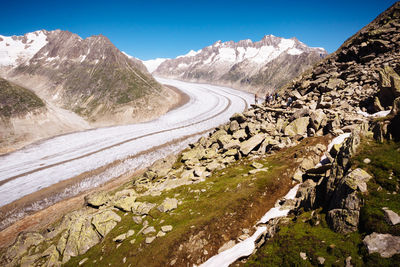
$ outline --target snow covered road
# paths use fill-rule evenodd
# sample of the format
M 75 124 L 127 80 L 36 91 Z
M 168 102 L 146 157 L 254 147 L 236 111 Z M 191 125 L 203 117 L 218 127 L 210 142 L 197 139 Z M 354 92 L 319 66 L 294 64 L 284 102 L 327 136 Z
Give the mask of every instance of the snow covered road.
M 253 100 L 253 96 L 249 94 L 228 88 L 203 84 L 196 84 L 167 79 L 157 78 L 158 82 L 174 86 L 190 96 L 189 102 L 153 121 L 144 123 L 96 129 L 59 136 L 27 147 L 18 151 L 0 157 L 0 207 L 10 203 L 32 193 L 60 182 L 79 176 L 84 176 L 74 188 L 65 189 L 69 192 L 62 197 L 71 196 L 89 188 L 96 186 L 122 174 L 146 167 L 154 161 L 170 153 L 177 152 L 199 137 L 195 135 L 202 133 L 219 125 L 226 122 L 233 113 L 243 111 Z M 89 177 L 84 175 L 100 168 L 104 170 Z M 180 139 L 178 142 L 154 150 L 155 147 Z

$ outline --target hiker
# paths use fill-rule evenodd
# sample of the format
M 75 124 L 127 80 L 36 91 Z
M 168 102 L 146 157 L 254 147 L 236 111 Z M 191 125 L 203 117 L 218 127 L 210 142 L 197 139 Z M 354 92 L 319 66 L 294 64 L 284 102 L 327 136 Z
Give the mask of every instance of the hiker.
M 256 92 L 255 97 L 255 104 L 258 104 L 258 94 Z
M 293 102 L 293 100 L 290 96 L 287 101 L 287 108 L 290 107 Z

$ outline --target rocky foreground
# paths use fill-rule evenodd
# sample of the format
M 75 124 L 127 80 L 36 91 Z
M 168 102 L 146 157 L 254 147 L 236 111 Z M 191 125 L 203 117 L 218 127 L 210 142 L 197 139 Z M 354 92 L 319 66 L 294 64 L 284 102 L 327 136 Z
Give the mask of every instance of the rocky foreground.
M 60 222 L 40 232 L 21 233 L 13 245 L 1 251 L 1 261 L 4 266 L 111 264 L 162 266 L 172 265 L 183 266 L 204 263 L 211 257 L 250 237 L 255 231 L 254 227 L 263 215 L 278 201 L 279 206 L 292 210 L 287 219 L 278 218 L 265 222 L 266 229 L 256 241 L 257 252 L 248 261 L 249 266 L 267 263 L 274 265 L 293 263 L 313 265 L 323 264 L 354 265 L 380 263 L 399 264 L 400 247 L 398 226 L 400 209 L 398 205 L 400 172 L 391 159 L 383 161 L 379 168 L 373 169 L 374 161 L 363 157 L 365 151 L 389 151 L 395 160 L 399 149 L 379 150 L 370 137 L 382 141 L 391 140 L 399 142 L 400 98 L 400 60 L 399 55 L 400 3 L 396 3 L 345 43 L 338 51 L 290 84 L 282 94 L 295 100 L 289 108 L 285 100 L 279 99 L 273 103 L 256 105 L 242 114 L 234 114 L 228 123 L 219 127 L 208 136 L 204 137 L 177 156 L 172 156 L 157 162 L 139 177 L 134 177 L 132 182 L 113 192 L 100 192 L 86 197 L 86 207 L 66 215 Z M 346 242 L 357 239 L 354 243 L 327 244 L 329 256 L 305 251 L 313 229 L 318 229 L 335 240 L 341 238 Z M 300 236 L 302 228 L 311 227 L 302 240 L 304 246 L 298 252 L 296 246 L 285 242 L 286 238 L 294 241 L 296 236 L 287 235 L 294 228 Z M 296 255 L 294 260 L 269 261 L 273 247 L 284 255 Z M 291 200 L 279 199 L 299 182 L 300 186 L 295 198 Z M 327 145 L 334 136 L 348 136 L 344 144 L 337 144 L 328 150 Z M 388 203 L 388 207 L 378 209 L 386 217 L 376 217 L 376 202 Z M 385 180 L 379 180 L 384 168 Z M 378 218 L 372 225 L 368 218 Z M 292 254 L 282 249 L 293 249 Z M 377 116 L 369 115 L 380 110 Z

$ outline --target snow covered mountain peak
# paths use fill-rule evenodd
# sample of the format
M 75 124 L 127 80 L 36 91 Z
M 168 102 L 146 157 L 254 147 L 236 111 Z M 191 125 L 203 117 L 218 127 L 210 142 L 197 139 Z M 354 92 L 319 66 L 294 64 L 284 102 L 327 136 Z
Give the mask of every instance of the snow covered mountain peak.
M 261 78 L 256 77 L 258 74 L 268 72 L 272 73 L 273 68 L 282 68 L 283 73 L 287 68 L 287 63 L 293 66 L 305 62 L 304 67 L 319 60 L 327 55 L 326 50 L 319 48 L 313 48 L 309 47 L 295 38 L 287 39 L 281 37 L 277 37 L 272 35 L 266 35 L 259 41 L 254 42 L 250 39 L 242 40 L 237 42 L 231 41 L 224 42 L 218 41 L 196 52 L 192 51 L 187 54 L 161 63 L 153 73 L 159 76 L 180 79 L 195 82 L 209 82 L 231 86 L 238 88 L 249 87 L 257 78 L 257 87 L 262 86 Z M 265 90 L 271 90 L 276 87 L 277 82 L 273 82 L 271 86 L 267 85 Z M 284 79 L 278 79 L 283 82 L 287 80 L 290 75 L 286 75 Z M 292 75 L 299 74 L 294 69 Z M 266 66 L 271 63 L 271 67 Z M 251 90 L 256 90 L 253 86 Z
M 0 35 L 0 66 L 8 66 L 13 67 L 26 61 L 30 59 L 43 47 L 49 42 L 47 37 L 48 33 L 46 30 L 40 30 L 34 32 L 28 33 L 22 36 L 4 36 Z

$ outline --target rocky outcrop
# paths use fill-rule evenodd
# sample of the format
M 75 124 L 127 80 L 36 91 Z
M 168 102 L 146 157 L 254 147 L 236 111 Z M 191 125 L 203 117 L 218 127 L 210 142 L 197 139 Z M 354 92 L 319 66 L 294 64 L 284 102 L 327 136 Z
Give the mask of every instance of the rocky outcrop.
M 393 236 L 389 234 L 383 234 L 375 233 L 375 232 L 370 235 L 366 236 L 363 241 L 364 243 L 367 247 L 369 253 L 378 253 L 382 256 L 380 257 L 388 258 L 400 253 L 400 237 L 398 236 Z

